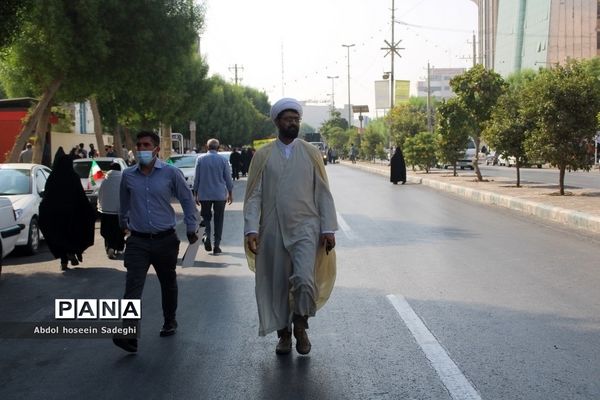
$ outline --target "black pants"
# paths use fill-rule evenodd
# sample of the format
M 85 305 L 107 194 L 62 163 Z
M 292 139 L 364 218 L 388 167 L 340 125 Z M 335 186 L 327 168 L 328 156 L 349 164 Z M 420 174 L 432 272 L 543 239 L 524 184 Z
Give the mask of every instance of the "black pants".
M 175 319 L 178 299 L 178 288 L 176 278 L 176 265 L 180 242 L 174 232 L 173 233 L 159 239 L 154 239 L 131 236 L 127 239 L 124 257 L 124 265 L 127 270 L 126 279 L 125 299 L 141 299 L 149 266 L 153 265 L 160 283 L 161 291 L 163 314 L 165 320 Z
M 105 247 L 120 251 L 124 250 L 124 235 L 123 231 L 119 225 L 119 218 L 118 214 L 107 214 L 101 213 L 101 227 L 100 232 L 105 241 Z
M 220 245 L 223 228 L 224 215 L 226 200 L 220 201 L 200 201 L 201 209 L 200 215 L 205 223 L 205 234 L 208 240 L 211 240 L 211 220 L 214 212 L 214 243 L 217 247 Z

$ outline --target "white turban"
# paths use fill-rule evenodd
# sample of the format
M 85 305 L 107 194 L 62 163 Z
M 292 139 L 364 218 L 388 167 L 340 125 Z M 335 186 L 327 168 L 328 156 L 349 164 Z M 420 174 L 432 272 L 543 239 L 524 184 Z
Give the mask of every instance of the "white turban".
M 301 118 L 303 112 L 301 104 L 296 100 L 292 98 L 283 98 L 279 100 L 271 107 L 270 116 L 273 121 L 275 121 L 278 115 L 282 112 L 286 110 L 293 110 L 297 112 Z

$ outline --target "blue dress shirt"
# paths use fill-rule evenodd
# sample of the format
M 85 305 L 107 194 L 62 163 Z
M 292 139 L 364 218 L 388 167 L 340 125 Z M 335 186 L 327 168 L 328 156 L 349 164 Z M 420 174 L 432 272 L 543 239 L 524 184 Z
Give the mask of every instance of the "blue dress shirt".
M 210 149 L 207 153 L 199 157 L 196 164 L 194 182 L 193 187 L 199 201 L 222 201 L 227 200 L 228 192 L 231 192 L 233 188 L 233 183 L 231 169 L 228 161 L 219 155 L 217 151 Z
M 183 173 L 177 168 L 167 164 L 161 160 L 156 159 L 152 172 L 148 175 L 143 174 L 138 165 L 127 168 L 123 171 L 120 188 L 120 211 L 119 215 L 121 227 L 144 233 L 156 233 L 175 228 L 176 224 L 175 212 L 171 204 L 171 198 L 176 197 L 182 205 L 187 232 L 196 232 L 197 228 L 196 206 L 191 192 L 186 183 Z

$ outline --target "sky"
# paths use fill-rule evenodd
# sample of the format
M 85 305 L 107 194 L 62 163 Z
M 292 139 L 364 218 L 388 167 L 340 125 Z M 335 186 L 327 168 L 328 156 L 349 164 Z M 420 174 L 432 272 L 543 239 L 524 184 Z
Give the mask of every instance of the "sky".
M 272 103 L 283 97 L 331 105 L 333 90 L 337 109 L 348 103 L 348 48 L 341 46 L 355 44 L 349 50 L 350 72 L 350 100 L 353 105 L 368 105 L 371 117 L 382 116 L 382 111 L 375 112 L 374 81 L 382 79 L 383 73 L 391 69 L 391 60 L 381 48 L 387 46 L 383 40 L 391 41 L 392 0 L 306 0 L 300 1 L 274 0 L 199 0 L 206 8 L 205 27 L 200 40 L 200 50 L 209 65 L 209 75 L 217 74 L 233 83 L 237 64 L 239 83 L 265 92 Z M 459 68 L 472 66 L 472 37 L 477 28 L 477 5 L 471 0 L 395 0 L 395 21 L 395 41 L 401 40 L 399 47 L 404 48 L 394 60 L 395 79 L 411 80 L 411 95 L 416 95 L 416 80 L 426 80 L 428 60 L 436 68 Z

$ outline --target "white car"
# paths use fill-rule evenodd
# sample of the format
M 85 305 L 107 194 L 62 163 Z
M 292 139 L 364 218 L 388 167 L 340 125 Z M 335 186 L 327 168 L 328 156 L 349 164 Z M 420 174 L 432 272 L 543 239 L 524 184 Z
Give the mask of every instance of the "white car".
M 46 181 L 51 171 L 48 167 L 37 164 L 13 163 L 11 164 L 0 164 L 0 196 L 4 196 L 10 200 L 15 211 L 17 224 L 21 224 L 25 227 L 19 234 L 16 245 L 21 248 L 28 254 L 33 254 L 37 253 L 40 241 L 43 237 L 40 231 L 38 221 L 39 209 L 39 205 L 42 199 L 45 187 Z
M 114 157 L 98 157 L 96 158 L 82 158 L 73 160 L 73 167 L 80 179 L 82 186 L 91 205 L 95 208 L 97 208 L 98 189 L 101 185 L 103 178 L 110 169 L 111 163 L 116 163 L 120 165 L 122 171 L 127 168 L 127 164 L 122 158 Z M 91 185 L 89 177 L 91 167 L 94 160 L 102 172 L 100 179 L 96 180 L 96 185 Z
M 196 163 L 198 158 L 201 154 L 186 154 L 182 155 L 174 155 L 168 158 L 167 162 L 181 170 L 184 175 L 187 184 L 190 189 L 192 189 L 194 184 L 195 172 Z
M 516 159 L 514 156 L 510 156 L 507 158 L 500 154 L 497 159 L 498 161 L 498 165 L 503 166 L 511 167 L 516 165 Z
M 14 250 L 19 234 L 23 227 L 16 222 L 16 216 L 11 201 L 5 197 L 0 197 L 0 275 L 2 270 L 2 259 L 7 255 Z

